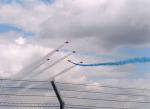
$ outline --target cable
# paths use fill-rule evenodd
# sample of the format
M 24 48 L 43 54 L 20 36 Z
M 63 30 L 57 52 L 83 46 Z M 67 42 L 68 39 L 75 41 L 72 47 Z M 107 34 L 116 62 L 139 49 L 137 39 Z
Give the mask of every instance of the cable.
M 105 94 L 114 95 L 119 95 L 117 96 L 121 95 L 132 96 L 138 97 L 136 96 L 145 97 L 150 97 L 150 96 L 146 95 L 141 95 L 135 94 L 137 95 L 130 94 L 120 93 L 116 93 L 102 92 L 103 91 L 99 92 L 101 91 L 97 91 L 83 90 L 69 90 L 71 89 L 67 90 L 69 89 L 65 90 L 67 89 L 63 90 L 65 89 L 60 89 L 60 91 L 67 91 L 78 92 L 91 93 Z
M 42 90 L 50 90 L 50 88 L 32 88 L 20 87 L 10 87 L 2 86 L 4 87 L 0 87 L 1 90 L 1 88 L 12 89 L 10 88 L 15 89 L 32 89 L 35 90 L 33 89 L 37 90 L 35 89 Z
M 136 88 L 130 88 L 120 87 L 110 86 L 106 85 L 108 86 L 104 85 L 98 85 L 84 84 L 79 84 L 71 83 L 57 82 L 56 80 L 56 83 L 63 84 L 77 85 L 88 86 L 94 86 L 101 87 L 110 88 L 121 89 L 125 89 L 138 90 L 146 91 L 150 91 L 150 89 L 144 88 L 143 89 L 141 88 L 142 89 Z M 30 80 L 18 80 L 14 79 L 16 80 L 10 79 L 0 79 L 0 81 L 4 81 L 2 82 L 7 81 L 11 81 L 9 82 L 14 81 L 21 81 L 30 82 L 33 83 L 31 82 L 36 83 L 50 83 L 47 81 L 40 81 L 34 80 L 36 81 Z M 0 87 L 1 88 L 25 88 L 27 87 Z M 27 88 L 29 89 L 42 89 L 40 88 Z M 44 89 L 50 89 L 48 88 L 41 88 Z M 65 90 L 68 91 L 74 91 L 72 90 Z M 142 95 L 137 95 L 140 96 L 144 96 Z M 93 93 L 97 93 L 99 92 L 95 92 Z M 78 91 L 80 90 L 75 90 Z M 80 91 L 83 92 L 85 91 Z M 89 92 L 88 90 L 87 92 Z
M 0 104 L 20 104 L 27 105 L 25 104 L 36 105 L 55 105 L 57 104 L 44 103 L 33 103 L 21 102 L 23 103 L 19 102 L 21 103 L 9 102 L 1 102 L 0 100 Z
M 31 97 L 29 96 L 42 97 L 55 97 L 57 96 L 44 95 L 33 95 L 21 94 L 12 94 L 4 93 L 0 93 L 0 96 L 4 96 L 2 95 L 7 96 L 27 96 Z
M 35 89 L 40 90 L 38 89 L 43 90 L 51 90 L 51 88 L 49 87 L 45 88 L 47 87 L 40 87 L 42 88 L 38 87 L 31 87 L 33 88 L 19 86 L 6 86 L 0 85 L 0 89 L 3 88 L 7 88 L 12 89 L 10 88 L 15 89 L 33 89 L 37 90 Z M 3 82 L 1 84 L 5 83 L 7 85 L 6 83 L 9 82 L 18 82 L 22 81 L 23 82 L 36 83 L 48 83 L 49 85 L 49 82 L 47 81 L 40 81 L 26 80 L 20 80 L 14 79 L 16 80 L 10 79 L 0 79 L 0 82 Z
M 0 79 L 0 83 L 2 81 L 16 81 L 14 82 L 22 81 L 27 82 L 31 82 L 35 83 L 34 82 L 36 83 L 41 82 L 45 82 L 43 83 L 47 82 L 48 84 L 48 81 L 40 81 L 34 80 L 36 81 L 32 80 L 23 80 L 11 79 Z
M 79 99 L 91 100 L 95 100 L 106 101 L 119 102 L 127 102 L 138 103 L 142 103 L 149 104 L 150 102 L 148 101 L 130 101 L 124 100 L 120 100 L 110 99 L 112 100 L 108 99 L 103 99 L 93 98 L 89 98 L 83 97 L 85 98 L 77 97 L 63 97 L 66 98 Z
M 9 88 L 10 89 L 13 88 L 13 89 L 19 89 L 20 88 L 20 89 L 37 89 L 38 90 L 38 89 L 41 89 L 41 90 L 52 90 L 52 88 L 50 87 L 45 86 L 45 87 L 35 87 L 34 85 L 33 87 L 27 87 L 27 86 L 10 86 L 11 84 L 9 84 L 9 83 L 7 84 L 6 80 L 5 82 L 0 84 L 0 90 L 1 88 Z M 39 81 L 34 81 L 34 82 L 32 81 L 33 83 L 39 83 Z M 20 81 L 20 80 L 13 80 L 8 82 L 12 82 L 12 81 Z M 25 80 L 26 82 L 31 82 L 31 81 L 27 81 L 27 80 Z M 40 83 L 44 83 L 44 81 Z M 21 80 L 24 81 L 24 80 Z M 5 83 L 6 82 L 6 83 Z M 48 82 L 47 82 L 48 83 Z
M 59 107 L 59 105 L 47 103 L 16 103 L 4 102 L 0 102 L 0 106 L 5 106 L 18 107 Z
M 110 88 L 121 89 L 125 89 L 136 90 L 140 90 L 144 91 L 142 90 L 146 91 L 150 91 L 150 89 L 145 88 L 141 89 L 143 88 L 139 89 L 141 88 L 132 88 L 118 87 L 105 85 L 96 85 L 86 84 L 82 84 L 68 83 L 61 82 L 57 82 L 55 83 L 64 84 L 76 85 L 89 86 L 94 86 L 101 87 Z
M 100 107 L 101 106 L 73 105 L 73 104 L 66 104 L 66 107 L 69 107 L 69 108 L 89 109 L 90 108 L 90 109 L 93 109 L 93 108 L 100 108 L 101 109 L 102 108 L 102 109 L 135 109 L 135 108 L 120 108 L 120 107 Z M 137 109 L 137 108 L 136 108 Z
M 64 84 L 77 85 L 88 86 L 92 86 L 103 87 L 110 88 L 123 89 L 129 89 L 133 90 L 131 89 L 136 90 L 145 90 L 150 91 L 150 89 L 144 88 L 130 88 L 120 87 L 110 86 L 106 85 L 108 86 L 104 85 L 98 85 L 84 84 L 85 83 L 81 84 L 72 83 L 58 82 L 56 80 L 56 83 Z M 31 82 L 35 83 L 33 82 L 37 83 L 42 82 L 50 83 L 47 81 L 40 81 L 34 80 L 36 81 L 30 80 L 21 80 L 13 79 L 15 80 L 11 79 L 0 79 L 0 81 L 20 81 Z
M 0 106 L 5 107 L 33 107 L 31 108 L 35 107 L 33 108 L 44 107 L 60 107 L 58 106 L 33 106 L 25 105 L 27 106 L 19 105 L 0 105 Z
M 150 89 L 144 88 L 143 89 L 141 88 L 142 89 L 138 88 L 130 88 L 120 87 L 110 86 L 106 85 L 108 86 L 104 85 L 98 85 L 84 84 L 85 83 L 81 84 L 72 83 L 58 82 L 56 80 L 56 83 L 65 84 L 78 85 L 89 86 L 93 86 L 102 87 L 111 88 L 124 89 L 129 89 L 133 90 L 131 89 L 136 90 L 145 90 L 150 91 Z M 31 82 L 35 83 L 33 82 L 37 83 L 42 82 L 49 83 L 49 81 L 44 81 L 30 80 L 24 80 L 10 79 L 0 79 L 0 81 L 20 81 Z

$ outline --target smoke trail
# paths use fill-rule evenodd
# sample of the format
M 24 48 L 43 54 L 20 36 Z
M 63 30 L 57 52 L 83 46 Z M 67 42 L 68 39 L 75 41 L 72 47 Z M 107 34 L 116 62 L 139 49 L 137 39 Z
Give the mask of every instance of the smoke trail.
M 41 74 L 42 73 L 52 67 L 65 59 L 71 55 L 73 53 L 70 53 L 65 56 L 57 60 L 53 63 L 49 65 L 37 72 L 30 75 L 30 78 L 34 77 Z
M 23 80 L 28 80 L 29 79 L 37 76 L 38 75 L 39 75 L 50 68 L 62 61 L 68 57 L 72 55 L 72 53 L 75 53 L 75 51 L 72 51 L 72 52 L 57 60 L 53 63 L 49 65 L 37 72 L 29 74 L 31 75 L 23 78 L 25 79 Z M 25 81 L 21 81 L 16 85 L 19 86 L 20 86 L 25 83 Z M 27 89 L 23 90 L 19 90 L 21 91 L 22 91 L 22 92 L 26 90 Z M 28 88 L 27 86 L 26 88 Z
M 77 63 L 70 61 L 71 63 L 79 66 L 118 66 L 130 64 L 143 63 L 150 63 L 150 57 L 142 57 L 138 58 L 134 58 L 125 60 L 110 62 L 106 62 L 91 64 L 83 64 Z
M 42 65 L 46 63 L 47 62 L 47 58 L 48 59 L 57 52 L 61 49 L 67 44 L 70 42 L 67 41 L 55 49 L 51 51 L 39 60 L 36 62 L 28 66 L 23 69 L 18 73 L 17 73 L 16 77 L 18 78 L 19 75 L 17 74 L 21 74 L 20 76 L 22 76 L 22 74 L 27 74 L 25 75 L 29 76 L 30 74 L 30 73 L 34 71 Z
M 67 72 L 75 67 L 77 65 L 72 65 L 74 66 L 71 66 L 65 69 L 52 77 L 52 80 L 55 80 L 55 78 L 65 73 L 66 72 Z

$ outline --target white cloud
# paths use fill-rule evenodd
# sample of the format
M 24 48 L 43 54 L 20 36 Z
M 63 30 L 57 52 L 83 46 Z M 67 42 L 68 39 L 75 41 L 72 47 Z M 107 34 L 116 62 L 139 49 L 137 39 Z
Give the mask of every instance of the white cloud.
M 26 32 L 27 31 L 34 31 L 38 32 L 39 31 L 39 27 L 41 23 L 50 17 L 52 13 L 52 9 L 51 5 L 50 7 L 42 3 L 35 3 L 36 1 L 32 2 L 34 3 L 29 2 L 29 3 L 23 5 L 15 3 L 11 4 L 1 4 L 0 7 L 0 15 L 1 13 L 0 23 L 15 24 L 20 26 L 24 28 Z
M 62 40 L 71 39 L 73 40 L 73 46 L 67 48 L 73 48 L 79 50 L 83 50 L 87 51 L 89 50 L 107 53 L 114 52 L 110 50 L 106 52 L 104 47 L 108 46 L 104 44 L 109 44 L 115 38 L 113 44 L 123 44 L 119 40 L 118 38 L 106 37 L 101 33 L 105 32 L 109 29 L 110 36 L 112 31 L 117 32 L 118 28 L 113 27 L 112 25 L 117 25 L 114 23 L 119 22 L 119 24 L 125 24 L 129 25 L 126 21 L 130 21 L 131 25 L 137 25 L 137 21 L 139 23 L 140 19 L 144 18 L 141 16 L 142 14 L 147 15 L 142 12 L 137 14 L 139 19 L 134 21 L 135 16 L 130 17 L 133 12 L 129 14 L 128 13 L 130 10 L 126 9 L 129 3 L 125 0 L 121 1 L 116 0 L 112 2 L 108 0 L 73 0 L 65 0 L 63 1 L 59 0 L 52 4 L 51 6 L 33 2 L 30 4 L 26 3 L 23 5 L 19 5 L 15 3 L 11 5 L 0 5 L 0 12 L 1 16 L 0 19 L 0 23 L 7 23 L 19 25 L 25 29 L 25 31 L 31 31 L 41 33 L 39 39 L 34 37 L 30 39 L 21 37 L 21 34 L 13 32 L 5 33 L 0 35 L 0 51 L 1 49 L 0 58 L 0 77 L 15 77 L 20 76 L 23 78 L 28 75 L 27 73 L 23 74 L 17 74 L 20 70 L 37 60 L 44 55 L 54 47 L 49 46 L 49 48 L 43 45 L 58 45 Z M 57 80 L 78 83 L 90 82 L 90 84 L 101 84 L 120 85 L 126 86 L 130 85 L 141 88 L 145 88 L 150 87 L 149 85 L 144 83 L 149 83 L 149 80 L 143 79 L 133 80 L 129 80 L 128 78 L 135 67 L 133 66 L 126 66 L 124 67 L 116 68 L 116 69 L 108 67 L 102 68 L 82 68 L 78 67 L 73 69 L 65 74 L 57 78 Z M 29 75 L 29 79 L 42 79 L 47 80 L 55 74 L 59 72 L 69 66 L 70 64 L 63 62 L 50 69 L 43 73 L 32 78 Z M 92 58 L 86 57 L 78 57 L 86 63 L 92 63 L 104 61 L 109 59 Z M 53 57 L 52 62 L 56 59 L 60 58 L 61 54 L 57 54 Z M 88 81 L 87 78 L 96 78 L 94 77 L 101 78 L 99 81 L 92 79 Z M 103 89 L 96 87 L 92 88 L 87 86 L 87 89 Z M 139 26 L 137 29 L 138 30 L 143 27 L 141 26 L 146 27 L 142 23 L 140 28 Z M 103 29 L 103 27 L 109 28 L 107 30 Z M 132 39 L 130 35 L 126 38 Z M 102 32 L 96 29 L 102 29 Z M 140 41 L 142 40 L 144 43 L 143 36 Z M 86 87 L 81 87 L 78 89 L 85 88 Z M 102 43 L 106 46 L 101 46 Z M 146 13 L 146 9 L 150 9 L 146 7 L 145 12 Z M 116 91 L 110 90 L 114 93 Z M 81 101 L 86 103 L 88 101 Z M 127 15 L 130 18 L 126 18 Z M 98 37 L 97 35 L 96 32 L 98 32 Z M 116 29 L 112 30 L 110 28 Z M 106 80 L 103 78 L 107 78 Z
M 42 73 L 38 75 L 36 75 L 33 77 L 32 78 L 30 77 L 31 73 L 35 73 L 39 71 L 37 70 L 33 72 L 28 72 L 28 69 L 24 69 L 24 71 L 20 72 L 21 70 L 22 69 L 27 67 L 27 68 L 32 68 L 33 63 L 37 62 L 39 59 L 50 51 L 52 50 L 52 48 L 48 48 L 41 45 L 33 44 L 29 43 L 25 43 L 25 39 L 26 41 L 27 39 L 20 37 L 16 38 L 18 39 L 14 39 L 14 41 L 8 42 L 6 40 L 6 38 L 4 42 L 2 39 L 3 44 L 1 44 L 0 49 L 1 49 L 0 60 L 0 71 L 1 77 L 7 77 L 17 79 L 38 79 L 45 80 L 50 79 L 53 75 L 58 73 L 62 71 L 64 69 L 70 66 L 72 64 L 69 64 L 66 60 L 51 68 L 44 72 L 40 72 Z M 79 72 L 77 72 L 81 69 L 77 68 L 74 68 L 74 69 L 59 77 L 57 79 L 61 80 L 65 77 L 66 78 L 65 81 L 72 81 L 77 82 L 75 81 L 81 82 L 86 81 L 86 76 L 83 75 Z M 61 52 L 56 54 L 50 58 L 50 62 L 49 62 L 43 66 L 41 66 L 41 68 L 47 66 L 45 65 L 49 65 L 66 54 L 67 53 L 63 53 L 63 55 Z M 8 43 L 6 44 L 5 42 L 6 42 Z M 28 67 L 26 66 L 30 66 Z
M 101 47 L 96 48 L 98 43 L 103 43 L 103 35 L 98 36 L 98 38 L 102 37 L 102 39 L 98 41 L 97 37 L 84 37 L 84 35 L 90 35 L 93 29 L 106 26 L 113 21 L 117 21 L 122 12 L 125 8 L 128 2 L 124 0 L 120 1 L 115 0 L 114 2 L 107 0 L 92 0 L 94 1 L 78 0 L 73 1 L 67 0 L 59 0 L 54 3 L 50 5 L 46 5 L 42 3 L 33 1 L 29 3 L 31 4 L 25 3 L 22 5 L 16 3 L 3 5 L 0 5 L 0 11 L 1 15 L 0 22 L 5 23 L 9 23 L 18 25 L 22 27 L 27 31 L 33 31 L 41 34 L 42 35 L 39 39 L 34 37 L 30 39 L 20 37 L 21 35 L 14 32 L 5 33 L 0 36 L 6 36 L 0 39 L 2 50 L 4 52 L 8 51 L 12 54 L 17 58 L 21 55 L 27 54 L 29 56 L 21 57 L 26 59 L 33 56 L 35 52 L 39 55 L 37 56 L 40 57 L 42 53 L 41 52 L 46 48 L 42 45 L 46 44 L 53 45 L 57 45 L 61 42 L 67 38 L 73 39 L 73 45 L 72 48 L 79 50 L 83 50 L 87 51 L 89 50 L 102 52 L 109 53 L 113 51 L 105 51 L 105 48 Z M 114 73 L 110 74 L 105 72 L 110 72 L 113 68 L 106 68 L 99 70 L 99 68 L 93 68 L 88 70 L 91 71 L 98 72 L 103 72 L 97 75 L 96 73 L 92 74 L 89 73 L 84 75 L 91 77 L 126 77 L 127 73 Z M 93 63 L 99 61 L 103 61 L 103 59 L 95 58 L 87 59 L 87 57 L 81 60 L 85 62 L 91 62 Z M 77 35 L 81 36 L 79 40 L 74 40 L 79 37 L 73 37 Z M 85 76 L 81 75 L 80 75 L 84 81 Z M 125 72 L 131 71 L 132 68 L 127 68 L 129 70 Z M 13 44 L 9 44 L 15 42 L 19 45 Z M 12 59 L 15 63 L 16 58 Z M 126 68 L 123 68 L 121 72 L 125 70 Z M 35 60 L 36 57 L 32 59 L 30 60 Z M 80 27 L 82 23 L 83 28 Z M 37 52 L 39 48 L 41 51 Z M 58 36 L 62 36 L 61 37 L 56 38 Z M 27 64 L 22 65 L 21 63 L 22 67 Z M 32 44 L 36 42 L 36 44 Z M 6 56 L 9 54 L 8 52 Z M 68 36 L 71 35 L 71 37 Z M 82 70 L 85 71 L 87 70 Z M 16 72 L 16 68 L 15 69 Z
M 26 41 L 25 38 L 21 37 L 17 38 L 15 41 L 16 43 L 21 45 L 25 44 Z

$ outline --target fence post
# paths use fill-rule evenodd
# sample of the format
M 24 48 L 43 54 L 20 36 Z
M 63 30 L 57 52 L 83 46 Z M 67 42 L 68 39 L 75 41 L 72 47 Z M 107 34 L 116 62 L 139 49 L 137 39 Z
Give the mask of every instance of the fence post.
M 63 101 L 59 91 L 58 90 L 54 80 L 52 80 L 51 83 L 52 86 L 58 100 L 60 105 L 60 109 L 64 109 L 64 105 L 65 105 L 64 101 Z

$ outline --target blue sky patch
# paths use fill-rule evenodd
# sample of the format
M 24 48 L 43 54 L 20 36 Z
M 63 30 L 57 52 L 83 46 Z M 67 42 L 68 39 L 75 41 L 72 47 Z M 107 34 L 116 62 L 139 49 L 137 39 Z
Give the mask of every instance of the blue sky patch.
M 143 56 L 150 56 L 150 48 L 122 48 L 118 51 L 122 54 L 127 55 L 140 57 Z
M 28 1 L 22 0 L 0 0 L 0 3 L 5 4 L 10 4 L 14 3 L 23 4 L 27 2 Z M 35 2 L 38 2 L 36 1 L 41 2 L 47 5 L 51 4 L 56 0 L 35 0 Z
M 0 33 L 4 33 L 13 31 L 19 33 L 24 34 L 22 35 L 26 37 L 27 36 L 32 36 L 35 34 L 32 32 L 27 32 L 22 29 L 22 28 L 15 26 L 17 25 L 7 24 L 0 24 Z
M 41 0 L 43 3 L 48 5 L 53 3 L 55 0 Z

